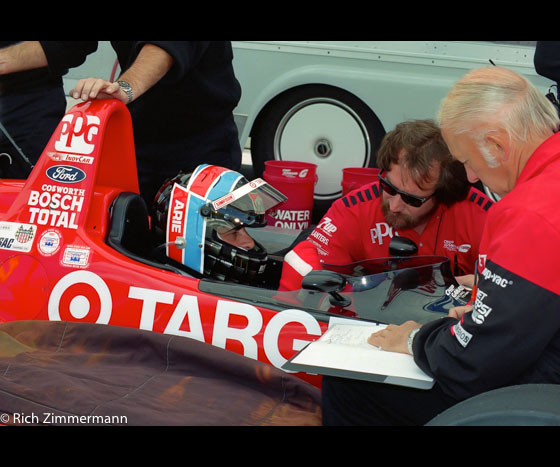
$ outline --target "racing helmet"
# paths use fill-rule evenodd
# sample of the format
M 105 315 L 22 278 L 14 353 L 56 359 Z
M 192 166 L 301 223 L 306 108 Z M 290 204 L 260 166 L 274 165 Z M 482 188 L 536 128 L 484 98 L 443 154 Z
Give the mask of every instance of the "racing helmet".
M 264 272 L 268 258 L 266 250 L 260 243 L 253 239 L 255 246 L 250 251 L 224 241 L 220 236 L 230 230 L 245 227 L 262 227 L 266 225 L 265 213 L 288 198 L 260 178 L 249 182 L 241 173 L 215 165 L 201 164 L 190 174 L 180 174 L 163 185 L 158 192 L 154 201 L 153 214 L 153 225 L 156 231 L 165 232 L 166 256 L 201 274 L 220 280 L 229 280 L 241 283 L 249 283 Z

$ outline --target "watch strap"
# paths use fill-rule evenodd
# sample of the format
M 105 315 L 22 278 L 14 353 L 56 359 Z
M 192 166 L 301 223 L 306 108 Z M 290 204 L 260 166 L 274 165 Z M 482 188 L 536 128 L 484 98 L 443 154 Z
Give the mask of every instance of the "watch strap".
M 408 353 L 412 355 L 413 355 L 413 351 L 412 347 L 414 338 L 417 333 L 419 332 L 420 328 L 420 327 L 413 329 L 410 333 L 408 337 L 407 343 L 408 349 Z
M 128 98 L 128 103 L 132 102 L 133 96 L 132 89 L 129 83 L 125 81 L 121 80 L 117 81 L 117 82 L 121 89 L 127 94 Z

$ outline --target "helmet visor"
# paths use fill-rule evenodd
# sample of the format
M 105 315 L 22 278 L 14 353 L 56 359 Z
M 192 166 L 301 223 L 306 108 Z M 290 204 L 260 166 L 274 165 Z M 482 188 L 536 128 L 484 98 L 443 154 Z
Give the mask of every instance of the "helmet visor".
M 265 213 L 288 199 L 286 196 L 263 180 L 258 178 L 221 197 L 206 206 L 211 208 L 213 218 L 222 219 L 232 224 L 233 227 L 261 227 L 266 225 Z

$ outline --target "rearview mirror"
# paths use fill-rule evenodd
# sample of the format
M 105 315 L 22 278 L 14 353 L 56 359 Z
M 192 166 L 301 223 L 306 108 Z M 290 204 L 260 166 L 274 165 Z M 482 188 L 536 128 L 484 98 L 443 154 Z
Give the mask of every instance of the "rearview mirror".
M 415 254 L 418 252 L 418 248 L 415 242 L 405 237 L 398 236 L 394 236 L 391 240 L 389 246 L 389 254 L 392 256 L 410 256 Z
M 329 293 L 331 304 L 343 307 L 350 305 L 351 301 L 350 297 L 344 297 L 338 293 L 343 290 L 347 283 L 346 279 L 340 275 L 332 271 L 324 270 L 314 270 L 305 276 L 302 282 L 302 288 L 306 290 L 318 291 L 320 292 Z

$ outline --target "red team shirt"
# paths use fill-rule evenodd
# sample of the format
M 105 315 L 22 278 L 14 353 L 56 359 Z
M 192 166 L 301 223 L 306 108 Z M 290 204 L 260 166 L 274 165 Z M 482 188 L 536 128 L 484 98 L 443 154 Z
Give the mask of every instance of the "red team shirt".
M 406 237 L 414 241 L 418 247 L 418 255 L 439 255 L 448 257 L 453 265 L 457 264 L 460 270 L 460 275 L 474 273 L 480 241 L 488 209 L 493 205 L 492 201 L 479 190 L 472 188 L 465 200 L 456 203 L 449 207 L 440 204 L 429 220 L 423 232 L 419 234 L 413 229 L 396 230 L 388 225 L 381 208 L 382 192 L 378 182 L 364 186 L 335 201 L 322 219 L 306 240 L 300 243 L 285 257 L 280 286 L 280 290 L 295 290 L 301 288 L 301 281 L 312 269 L 322 269 L 322 263 L 340 265 L 368 259 L 390 257 L 388 249 L 391 238 L 395 235 Z

